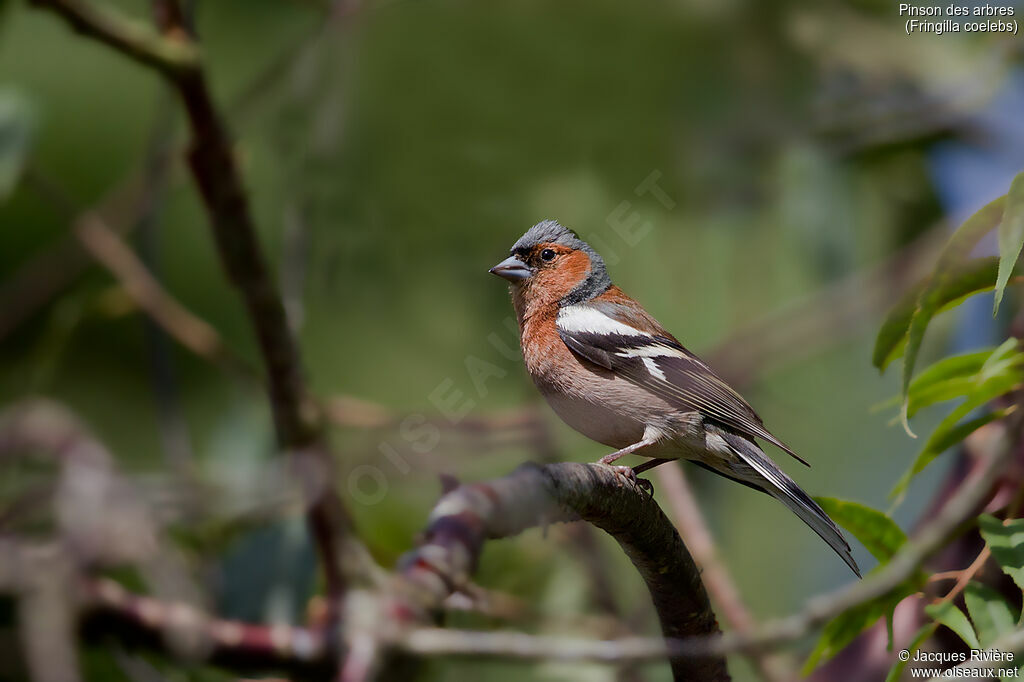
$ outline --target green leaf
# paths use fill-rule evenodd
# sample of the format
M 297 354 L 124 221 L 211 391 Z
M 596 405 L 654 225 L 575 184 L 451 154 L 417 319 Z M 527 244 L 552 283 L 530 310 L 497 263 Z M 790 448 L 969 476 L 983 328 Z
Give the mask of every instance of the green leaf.
M 995 558 L 1005 573 L 1010 576 L 1020 588 L 1024 590 L 1024 519 L 1016 519 L 1004 522 L 990 515 L 980 515 L 978 519 L 979 529 Z
M 991 353 L 990 357 L 985 361 L 978 373 L 979 380 L 983 382 L 1008 372 L 1022 363 L 1022 355 L 1019 351 L 1020 341 L 1014 337 L 1010 337 Z
M 930 604 L 925 607 L 925 612 L 939 623 L 947 627 L 960 637 L 969 647 L 976 649 L 981 648 L 972 626 L 966 615 L 952 602 L 944 602 L 936 604 Z
M 975 387 L 975 379 L 990 359 L 995 349 L 989 349 L 945 358 L 924 369 L 912 382 L 909 393 L 909 415 L 913 415 L 925 407 L 968 394 Z M 1019 362 L 1024 363 L 1024 354 L 1020 354 Z
M 26 98 L 16 91 L 8 89 L 0 90 L 0 200 L 5 199 L 14 189 L 19 179 L 30 148 L 33 135 L 35 118 L 33 109 Z
M 1024 242 L 1024 172 L 1017 174 L 1011 183 L 1007 196 L 1006 204 L 998 231 L 999 253 L 999 265 L 995 293 L 993 316 L 997 315 L 1006 285 L 1019 258 Z
M 905 533 L 897 524 L 884 513 L 859 503 L 826 497 L 814 497 L 816 501 L 833 520 L 851 533 L 881 562 L 887 562 L 907 540 Z
M 984 425 L 1009 413 L 1010 408 L 964 422 L 960 422 L 978 408 L 1018 387 L 1024 380 L 1024 355 L 1021 351 L 1019 340 L 1011 337 L 994 350 L 946 359 L 925 370 L 911 385 L 909 405 L 905 406 L 905 413 L 910 414 L 930 403 L 963 395 L 966 399 L 943 419 L 933 432 L 909 469 L 899 479 L 889 495 L 896 500 L 902 499 L 913 477 L 922 471 L 938 456 Z M 970 376 L 956 376 L 957 372 L 967 371 L 976 366 L 976 372 Z
M 848 609 L 828 623 L 823 629 L 814 649 L 809 656 L 803 668 L 803 675 L 807 676 L 821 663 L 827 661 L 848 645 L 863 631 L 874 624 L 885 615 L 889 604 L 880 600 L 873 600 Z
M 904 598 L 921 590 L 926 582 L 926 577 L 923 572 L 919 572 L 887 593 L 876 598 L 848 609 L 825 625 L 814 649 L 809 656 L 803 668 L 803 675 L 808 675 L 821 663 L 831 658 L 849 644 L 862 632 L 883 617 L 890 617 L 896 607 Z
M 890 311 L 877 336 L 872 359 L 873 365 L 884 371 L 889 364 L 904 353 L 908 331 L 919 301 L 933 283 L 934 275 L 914 286 Z M 994 257 L 985 257 L 968 261 L 958 266 L 957 274 L 934 292 L 939 312 L 955 305 L 970 296 L 992 290 L 995 286 L 998 268 L 998 259 Z
M 971 409 L 963 410 L 963 405 L 943 421 L 932 434 L 910 468 L 900 478 L 890 493 L 890 498 L 899 501 L 905 493 L 912 479 L 929 465 L 936 458 L 944 452 L 959 443 L 972 433 L 991 422 L 1002 418 L 1013 411 L 1014 407 L 997 410 L 974 419 L 958 423 L 960 417 L 974 409 L 975 405 L 966 403 Z M 951 426 L 947 425 L 947 421 L 954 422 Z
M 903 401 L 902 422 L 907 433 L 913 437 L 906 415 L 909 386 L 926 329 L 932 318 L 949 299 L 945 292 L 961 278 L 960 266 L 965 262 L 970 252 L 982 237 L 996 226 L 1001 219 L 1006 200 L 1005 195 L 988 204 L 973 215 L 954 233 L 944 248 L 931 280 L 918 300 L 908 327 L 901 384 Z
M 898 658 L 886 677 L 885 682 L 897 682 L 902 678 L 902 674 L 909 661 L 913 656 L 915 652 L 919 650 L 922 644 L 934 634 L 938 627 L 937 623 L 928 623 L 921 627 L 914 637 L 911 642 L 906 648 L 910 654 L 907 661 L 903 661 Z
M 982 647 L 990 647 L 999 636 L 1015 630 L 1016 617 L 1011 607 L 1003 596 L 997 591 L 986 585 L 972 581 L 965 588 L 964 593 L 967 610 L 978 636 L 979 641 Z

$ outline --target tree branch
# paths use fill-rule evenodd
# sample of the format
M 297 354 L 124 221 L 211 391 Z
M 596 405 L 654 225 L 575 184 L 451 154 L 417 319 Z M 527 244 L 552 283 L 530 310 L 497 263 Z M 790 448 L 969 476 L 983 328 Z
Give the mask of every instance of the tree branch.
M 672 639 L 717 633 L 718 627 L 698 571 L 676 531 L 655 502 L 636 485 L 628 482 L 611 468 L 593 464 L 562 463 L 524 466 L 506 477 L 487 482 L 465 485 L 444 496 L 434 509 L 420 546 L 402 559 L 390 615 L 400 623 L 429 621 L 450 593 L 469 582 L 485 540 L 511 536 L 538 525 L 582 519 L 593 524 L 615 537 L 646 583 L 659 618 L 664 636 Z M 674 658 L 671 662 L 675 679 L 725 680 L 729 678 L 722 657 Z
M 144 65 L 154 68 L 172 78 L 182 74 L 197 71 L 199 67 L 199 54 L 192 42 L 164 38 L 142 23 L 107 8 L 101 9 L 88 2 L 77 0 L 29 0 L 31 4 L 55 10 L 77 32 L 110 46 Z
M 172 1 L 159 18 L 163 35 L 141 35 L 129 19 L 109 12 L 101 12 L 79 0 L 32 0 L 34 4 L 56 11 L 77 30 L 111 46 L 166 76 L 183 101 L 190 127 L 189 164 L 210 218 L 222 265 L 243 298 L 259 344 L 268 378 L 268 389 L 279 447 L 292 454 L 308 500 L 308 520 L 323 566 L 333 609 L 345 589 L 349 573 L 369 573 L 369 554 L 354 535 L 349 514 L 331 485 L 333 464 L 325 442 L 318 410 L 307 390 L 295 341 L 288 327 L 281 298 L 269 272 L 232 151 L 230 137 L 214 105 L 199 62 L 176 57 L 194 50 L 187 26 L 182 25 L 183 15 Z
M 748 633 L 754 629 L 755 621 L 744 603 L 730 572 L 720 559 L 710 532 L 680 464 L 674 462 L 657 468 L 655 472 L 660 490 L 664 491 L 671 513 L 673 522 L 701 570 L 703 581 L 716 605 L 729 625 L 738 633 Z M 796 678 L 790 663 L 779 654 L 773 655 L 763 652 L 751 652 L 750 659 L 762 678 L 771 682 L 778 682 Z

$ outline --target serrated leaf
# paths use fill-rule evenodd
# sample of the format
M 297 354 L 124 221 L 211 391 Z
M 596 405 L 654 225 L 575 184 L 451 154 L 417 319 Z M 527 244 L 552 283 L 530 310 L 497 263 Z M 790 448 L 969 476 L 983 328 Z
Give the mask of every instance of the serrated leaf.
M 986 585 L 972 581 L 965 586 L 964 595 L 967 610 L 982 647 L 991 647 L 998 637 L 1015 629 L 1016 618 L 1011 607 L 1003 596 L 997 591 Z
M 997 315 L 1006 285 L 1019 258 L 1024 242 L 1024 172 L 1017 174 L 1011 183 L 1007 196 L 1006 204 L 998 231 L 999 253 L 999 264 L 993 311 L 993 316 Z
M 883 371 L 894 360 L 904 353 L 908 330 L 919 300 L 927 289 L 932 285 L 934 276 L 930 276 L 912 288 L 890 311 L 881 327 L 876 340 L 872 360 L 874 366 Z M 984 257 L 967 261 L 958 267 L 958 275 L 947 282 L 936 293 L 939 312 L 962 301 L 967 297 L 992 290 L 995 286 L 998 269 L 998 259 L 994 257 Z
M 33 109 L 27 99 L 16 91 L 8 89 L 0 90 L 0 200 L 5 199 L 13 190 L 19 179 L 30 148 L 33 135 L 35 118 Z
M 906 648 L 910 655 L 906 661 L 902 661 L 898 657 L 895 663 L 890 670 L 886 677 L 885 682 L 897 682 L 902 678 L 902 674 L 909 661 L 920 648 L 922 644 L 934 634 L 938 627 L 937 623 L 928 623 L 921 627 L 915 635 L 910 644 Z
M 859 503 L 826 497 L 814 497 L 816 501 L 833 520 L 852 534 L 881 562 L 887 562 L 907 540 L 906 534 L 895 522 L 884 513 Z
M 990 515 L 980 515 L 978 519 L 979 529 L 996 560 L 1006 574 L 1010 576 L 1020 588 L 1024 590 L 1024 519 L 1016 519 L 1004 522 Z
M 901 392 L 903 399 L 902 422 L 907 433 L 912 436 L 906 414 L 909 387 L 925 332 L 932 318 L 948 298 L 944 291 L 951 287 L 962 275 L 959 268 L 966 260 L 970 252 L 982 237 L 996 226 L 1001 218 L 1007 200 L 1005 195 L 988 204 L 973 215 L 953 234 L 941 253 L 931 281 L 918 300 L 908 327 L 902 375 Z
M 972 626 L 966 615 L 952 602 L 944 602 L 936 604 L 930 604 L 925 607 L 925 612 L 939 623 L 947 627 L 956 634 L 970 647 L 976 649 L 980 648 L 979 642 Z

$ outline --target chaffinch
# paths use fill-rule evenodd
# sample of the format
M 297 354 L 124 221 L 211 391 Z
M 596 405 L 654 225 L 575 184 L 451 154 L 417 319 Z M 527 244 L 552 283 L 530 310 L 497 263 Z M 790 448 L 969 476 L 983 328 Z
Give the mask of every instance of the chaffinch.
M 816 503 L 762 451 L 754 439 L 759 438 L 806 462 L 765 428 L 762 421 L 745 400 L 658 323 L 640 304 L 612 283 L 600 254 L 569 230 L 549 219 L 532 227 L 513 245 L 509 257 L 489 270 L 510 283 L 525 364 L 536 386 L 559 417 L 585 436 L 617 450 L 598 461 L 607 465 L 632 452 L 654 459 L 633 469 L 620 468 L 630 476 L 672 459 L 681 458 L 778 499 L 824 539 L 859 577 L 859 570 L 838 527 Z

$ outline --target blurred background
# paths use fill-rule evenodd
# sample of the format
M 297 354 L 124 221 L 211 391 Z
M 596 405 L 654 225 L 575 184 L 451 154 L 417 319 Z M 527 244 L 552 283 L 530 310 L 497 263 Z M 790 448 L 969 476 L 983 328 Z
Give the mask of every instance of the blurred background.
M 869 363 L 874 337 L 888 307 L 925 271 L 954 223 L 1005 190 L 1024 157 L 1020 40 L 1005 34 L 907 35 L 893 2 L 673 1 L 669 2 L 386 0 L 334 6 L 312 0 L 194 2 L 194 17 L 212 87 L 232 133 L 257 223 L 281 286 L 314 391 L 337 409 L 331 435 L 340 452 L 338 484 L 378 562 L 390 567 L 412 545 L 441 489 L 441 472 L 468 481 L 503 475 L 528 459 L 596 460 L 606 451 L 565 426 L 542 404 L 518 359 L 506 284 L 486 273 L 530 224 L 551 217 L 574 229 L 605 255 L 613 280 L 740 389 L 772 430 L 813 464 L 811 470 L 771 452 L 808 492 L 889 508 L 888 490 L 919 448 L 878 404 L 898 391 L 898 371 L 880 377 Z M 171 514 L 167 523 L 181 547 L 182 570 L 230 617 L 300 623 L 318 586 L 315 555 L 296 508 L 275 502 L 273 433 L 266 398 L 241 366 L 259 366 L 254 341 L 239 299 L 219 267 L 205 214 L 180 156 L 185 134 L 177 100 L 150 71 L 69 30 L 52 15 L 9 0 L 0 6 L 0 155 L 27 144 L 26 171 L 0 204 L 0 404 L 44 396 L 65 403 L 109 447 L 121 471 L 152 488 L 154 505 L 178 506 L 173 480 L 189 476 L 217 491 L 215 514 Z M 796 517 L 767 497 L 687 468 L 720 550 L 753 613 L 760 618 L 790 613 L 813 594 L 847 582 L 846 567 Z M 75 215 L 98 208 L 175 297 L 216 329 L 228 351 L 211 361 L 181 348 L 141 314 L 116 278 L 83 254 L 70 229 Z M 588 614 L 597 610 L 579 555 L 567 549 L 565 528 L 487 544 L 478 583 L 525 599 L 544 615 Z M 435 679 L 611 679 L 616 672 L 600 666 L 439 661 L 430 670 Z M 612 597 L 641 634 L 658 631 L 644 586 L 614 543 L 602 536 L 596 550 L 613 583 Z M 986 300 L 957 317 L 942 318 L 925 343 L 926 356 L 989 345 L 995 334 Z M 941 461 L 917 481 L 893 517 L 909 530 L 942 475 Z M 0 507 L 45 475 L 32 466 L 0 462 Z M 129 679 L 115 652 L 100 643 L 85 658 L 96 679 Z M 223 679 L 214 668 L 176 668 L 155 655 L 146 660 L 170 679 Z M 111 4 L 147 20 L 147 3 L 126 0 Z M 914 421 L 924 431 L 942 415 L 923 414 Z M 651 666 L 647 679 L 668 679 L 668 667 Z M 866 569 L 875 561 L 858 545 L 854 555 Z M 750 679 L 745 662 L 735 661 L 735 679 Z M 451 622 L 479 626 L 479 617 L 466 615 Z M 0 677 L 19 678 L 13 661 Z

